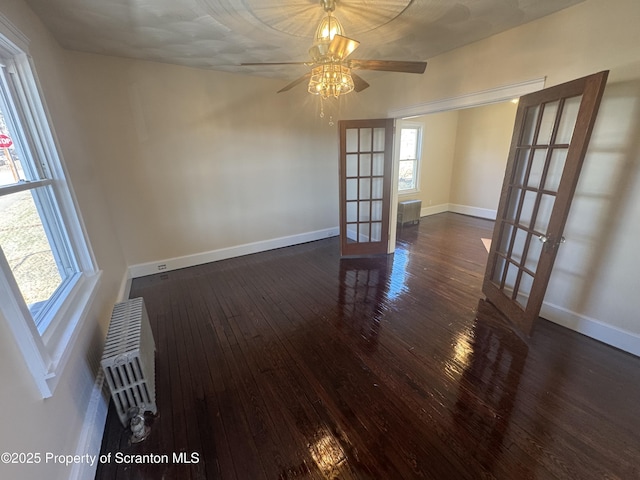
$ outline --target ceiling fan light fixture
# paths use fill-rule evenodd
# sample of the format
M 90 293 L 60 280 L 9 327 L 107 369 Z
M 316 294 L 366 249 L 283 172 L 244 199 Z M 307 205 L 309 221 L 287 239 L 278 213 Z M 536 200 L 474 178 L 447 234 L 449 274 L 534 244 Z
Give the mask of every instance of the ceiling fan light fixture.
M 310 56 L 316 61 L 319 61 L 323 56 L 327 54 L 329 45 L 336 35 L 344 35 L 344 30 L 338 19 L 329 12 L 321 21 L 316 30 L 313 44 L 309 51 Z
M 337 98 L 341 95 L 347 94 L 354 90 L 354 83 L 351 74 L 351 69 L 348 67 L 339 63 L 331 62 L 327 62 L 313 68 L 308 86 L 308 92 L 315 95 L 320 95 L 325 99 L 331 97 Z

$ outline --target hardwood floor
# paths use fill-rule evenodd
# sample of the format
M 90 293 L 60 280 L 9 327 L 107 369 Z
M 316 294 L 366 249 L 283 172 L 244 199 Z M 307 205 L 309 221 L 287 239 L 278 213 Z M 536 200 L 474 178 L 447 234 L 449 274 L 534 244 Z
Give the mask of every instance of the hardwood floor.
M 424 218 L 417 227 L 404 227 L 393 257 L 340 261 L 338 239 L 334 238 L 137 279 L 133 283 L 131 297 L 144 296 L 156 342 L 157 415 L 146 440 L 132 446 L 112 407 L 108 416 L 101 454 L 111 454 L 112 462 L 99 465 L 97 479 L 479 479 L 565 479 L 640 478 L 640 359 L 540 319 L 531 338 L 522 339 L 503 324 L 481 300 L 480 288 L 487 254 L 480 237 L 491 237 L 492 222 L 448 213 Z M 174 462 L 173 453 L 183 452 L 193 463 Z M 134 455 L 117 464 L 115 455 Z M 158 463 L 134 464 L 145 459 Z

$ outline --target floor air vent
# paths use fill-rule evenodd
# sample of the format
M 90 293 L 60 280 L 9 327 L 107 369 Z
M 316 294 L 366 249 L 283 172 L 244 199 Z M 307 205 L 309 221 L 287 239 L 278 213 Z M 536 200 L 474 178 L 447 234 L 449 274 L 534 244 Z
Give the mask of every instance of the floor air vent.
M 157 413 L 155 393 L 155 366 L 154 362 L 155 346 L 143 298 L 135 298 L 115 305 L 113 311 L 101 362 L 120 421 L 126 428 L 131 417 L 138 412 L 150 411 L 155 414 Z

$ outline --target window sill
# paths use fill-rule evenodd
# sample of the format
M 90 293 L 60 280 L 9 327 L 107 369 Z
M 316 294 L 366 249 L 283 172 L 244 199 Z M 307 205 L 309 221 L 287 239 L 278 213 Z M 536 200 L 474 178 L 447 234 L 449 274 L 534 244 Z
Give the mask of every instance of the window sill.
M 41 391 L 44 398 L 51 397 L 68 362 L 69 358 L 80 332 L 87 323 L 88 313 L 97 292 L 102 272 L 98 271 L 90 274 L 83 274 L 74 287 L 66 302 L 56 314 L 56 318 L 50 327 L 54 331 L 45 333 L 45 348 L 49 355 L 50 362 L 45 379 L 48 391 Z

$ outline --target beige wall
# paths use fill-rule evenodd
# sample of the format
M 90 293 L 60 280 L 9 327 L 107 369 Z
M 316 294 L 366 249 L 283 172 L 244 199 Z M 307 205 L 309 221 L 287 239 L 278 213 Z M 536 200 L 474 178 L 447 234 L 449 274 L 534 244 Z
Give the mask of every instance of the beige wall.
M 461 110 L 459 116 L 451 183 L 450 204 L 492 210 L 497 210 L 504 173 L 514 124 L 517 105 L 509 101 L 497 104 Z
M 2 0 L 0 12 L 31 40 L 29 47 L 58 139 L 63 157 L 99 267 L 104 271 L 97 295 L 88 312 L 87 322 L 80 334 L 53 397 L 42 400 L 5 319 L 0 317 L 0 432 L 0 451 L 75 454 L 93 386 L 109 316 L 127 268 L 118 240 L 113 234 L 113 227 L 99 171 L 93 160 L 94 145 L 85 138 L 74 100 L 74 87 L 76 80 L 67 70 L 67 53 L 61 50 L 31 11 L 21 0 Z M 43 478 L 60 479 L 68 478 L 71 468 L 43 463 L 24 467 L 0 464 L 0 478 L 39 479 Z
M 97 148 L 92 154 L 94 163 L 109 192 L 108 201 L 127 263 L 132 265 L 200 253 L 248 243 L 335 227 L 338 221 L 337 161 L 336 128 L 320 118 L 304 90 L 276 95 L 282 81 L 160 64 L 77 53 L 70 55 L 69 70 L 77 80 L 74 89 L 86 135 Z

